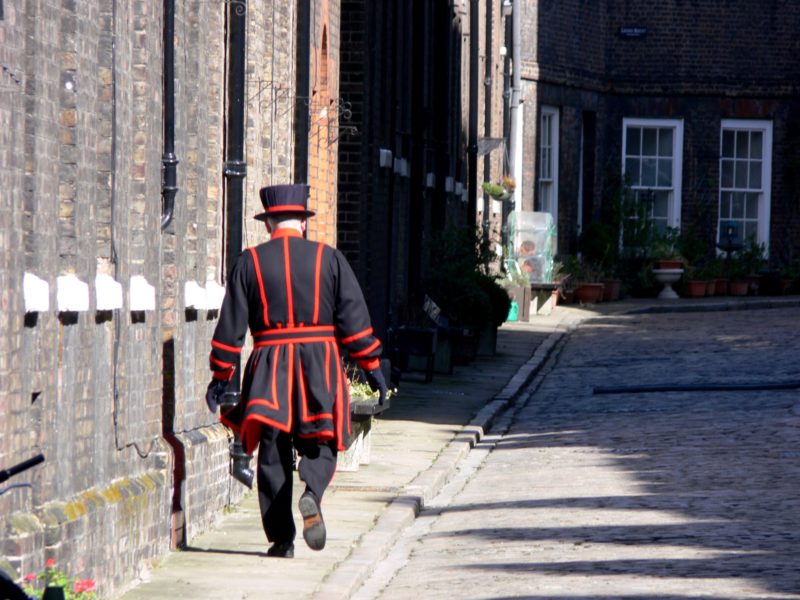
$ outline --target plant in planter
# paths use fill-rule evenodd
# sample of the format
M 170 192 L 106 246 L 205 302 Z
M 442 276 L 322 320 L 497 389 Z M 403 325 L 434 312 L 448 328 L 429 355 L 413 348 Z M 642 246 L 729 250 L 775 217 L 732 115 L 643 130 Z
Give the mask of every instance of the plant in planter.
M 581 303 L 594 303 L 602 301 L 605 287 L 601 281 L 602 275 L 602 271 L 599 266 L 591 262 L 573 257 L 569 257 L 564 263 L 564 271 L 569 273 L 570 279 L 574 282 L 575 300 Z
M 516 187 L 515 180 L 506 174 L 499 182 L 486 181 L 482 183 L 482 188 L 484 192 L 494 199 L 499 200 L 506 200 L 511 197 Z
M 491 253 L 487 250 L 486 240 L 477 232 L 462 228 L 450 228 L 432 240 L 431 255 L 437 258 L 431 262 L 430 270 L 423 289 L 440 308 L 449 321 L 449 328 L 453 338 L 454 361 L 462 363 L 471 361 L 476 356 L 479 333 L 487 327 L 493 327 L 498 318 L 501 324 L 508 314 L 510 301 L 507 293 L 493 277 L 488 275 Z M 491 281 L 491 291 L 487 294 L 488 285 L 486 278 Z
M 745 272 L 745 277 L 748 281 L 749 293 L 758 294 L 761 275 L 763 271 L 767 269 L 767 261 L 765 255 L 766 250 L 764 244 L 758 243 L 754 236 L 750 236 L 743 247 L 738 254 L 739 261 L 743 264 Z
M 684 267 L 685 260 L 681 252 L 681 238 L 679 229 L 668 227 L 666 231 L 654 237 L 649 253 L 653 263 L 653 268 L 662 270 L 667 269 L 680 269 Z
M 692 298 L 705 297 L 707 290 L 707 280 L 701 277 L 702 272 L 701 269 L 689 264 L 684 267 L 685 289 L 685 296 Z

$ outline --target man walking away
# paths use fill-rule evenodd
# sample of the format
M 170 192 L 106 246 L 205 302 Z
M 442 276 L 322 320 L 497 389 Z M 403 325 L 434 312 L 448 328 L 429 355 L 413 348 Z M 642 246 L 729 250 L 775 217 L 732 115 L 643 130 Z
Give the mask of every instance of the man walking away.
M 228 279 L 225 296 L 211 344 L 210 365 L 213 377 L 205 399 L 214 413 L 233 373 L 249 327 L 254 346 L 242 374 L 241 400 L 235 407 L 222 413 L 219 420 L 238 434 L 248 455 L 258 449 L 257 482 L 262 523 L 270 545 L 268 556 L 293 558 L 296 532 L 292 512 L 293 447 L 299 455 L 298 475 L 306 485 L 298 505 L 303 521 L 303 536 L 310 549 L 321 550 L 326 542 L 326 529 L 321 510 L 323 495 L 335 472 L 337 452 L 344 449 L 344 440 L 350 429 L 350 413 L 347 381 L 341 364 L 342 349 L 361 367 L 371 388 L 380 392 L 380 404 L 386 401 L 386 384 L 380 369 L 381 342 L 374 336 L 366 303 L 354 273 L 341 252 L 325 244 L 304 239 L 307 219 L 315 214 L 307 209 L 308 185 L 280 185 L 261 188 L 260 195 L 264 211 L 254 217 L 265 222 L 271 240 L 245 250 L 235 264 Z

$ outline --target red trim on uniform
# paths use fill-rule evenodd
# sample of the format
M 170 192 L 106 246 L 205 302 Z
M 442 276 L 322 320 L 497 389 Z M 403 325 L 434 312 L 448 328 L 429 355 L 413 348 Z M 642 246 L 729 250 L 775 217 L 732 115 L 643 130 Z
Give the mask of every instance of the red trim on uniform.
M 329 393 L 331 389 L 330 374 L 330 344 L 325 344 L 325 366 L 326 388 Z
M 328 413 L 321 413 L 313 416 L 309 416 L 308 411 L 308 407 L 305 380 L 303 376 L 304 371 L 301 360 L 298 358 L 299 385 L 301 400 L 301 422 L 307 423 L 326 419 L 331 420 L 333 419 L 332 414 Z
M 357 361 L 359 365 L 362 369 L 370 371 L 380 367 L 380 359 L 376 358 L 374 358 L 367 360 Z
M 292 227 L 280 227 L 271 234 L 270 238 L 274 239 L 286 237 L 303 237 L 303 233 L 300 231 Z
M 268 208 L 263 212 L 270 214 L 289 212 L 305 213 L 309 210 L 305 206 L 301 205 L 291 205 L 287 204 L 285 205 L 280 205 Z
M 293 423 L 293 418 L 292 411 L 293 403 L 294 371 L 294 344 L 289 343 L 288 346 L 288 375 L 287 398 L 287 403 L 289 415 L 288 422 L 289 427 L 291 428 Z
M 326 430 L 321 431 L 307 434 L 295 434 L 299 437 L 307 439 L 313 439 L 315 438 L 325 440 L 329 440 L 334 439 L 335 435 L 332 431 Z
M 227 345 L 212 339 L 211 342 L 212 346 L 222 350 L 238 354 L 242 353 L 242 347 L 237 347 L 229 346 Z
M 304 333 L 325 332 L 332 332 L 335 330 L 335 326 L 331 325 L 319 325 L 315 326 L 306 326 L 290 328 L 286 327 L 278 329 L 271 329 L 252 333 L 252 337 L 256 337 L 268 335 L 284 335 L 296 331 Z
M 344 430 L 343 421 L 344 417 L 343 412 L 345 408 L 344 393 L 348 393 L 343 384 L 343 380 L 344 373 L 341 367 L 341 361 L 338 350 L 338 346 L 334 344 L 335 359 L 337 378 L 337 382 L 335 408 L 336 421 L 335 425 L 337 436 L 337 446 L 339 450 L 344 450 Z M 347 433 L 350 434 L 349 427 Z M 350 410 L 348 405 L 347 409 Z
M 220 422 L 238 434 L 240 434 L 241 430 L 240 426 L 227 419 L 227 415 L 237 410 L 237 408 L 233 408 L 224 414 L 221 414 L 219 418 Z
M 339 341 L 343 344 L 347 344 L 361 338 L 373 333 L 373 328 L 369 326 L 369 328 L 345 338 L 344 338 Z
M 263 318 L 264 322 L 267 326 L 269 325 L 268 312 L 268 305 L 260 267 L 255 248 L 251 247 L 247 249 L 251 252 L 254 265 L 263 307 Z
M 277 392 L 277 371 L 278 357 L 274 355 L 272 366 L 272 396 L 277 400 L 278 397 Z
M 212 363 L 224 369 L 228 369 L 234 366 L 234 363 L 225 362 L 215 358 L 212 354 L 209 357 L 211 363 Z
M 273 410 L 279 410 L 280 406 L 276 398 L 271 401 L 265 398 L 251 398 L 248 402 L 248 407 L 252 404 L 262 405 L 267 407 Z
M 314 309 L 312 323 L 317 324 L 319 316 L 320 294 L 321 261 L 324 247 L 325 246 L 319 242 L 317 252 L 315 270 L 315 279 L 314 302 Z
M 368 354 L 379 347 L 380 347 L 380 340 L 375 340 L 370 346 L 363 350 L 349 354 L 353 358 L 357 358 Z
M 284 243 L 283 242 L 284 253 L 284 265 L 286 285 L 287 306 L 288 318 L 288 327 L 294 327 L 294 314 L 292 288 L 291 275 L 291 266 L 290 261 L 288 237 L 283 237 Z
M 284 432 L 289 433 L 291 429 L 284 424 L 259 414 L 251 414 L 245 419 L 240 436 L 244 446 L 245 451 L 248 455 L 253 453 L 260 439 L 260 428 L 264 425 L 272 426 Z M 251 438 L 256 441 L 251 443 Z
M 254 348 L 269 346 L 287 345 L 291 343 L 302 343 L 323 342 L 327 342 L 331 340 L 331 337 L 315 336 L 311 336 L 309 337 L 302 337 L 292 338 L 289 340 L 282 339 L 278 340 L 264 341 L 259 341 L 254 343 Z

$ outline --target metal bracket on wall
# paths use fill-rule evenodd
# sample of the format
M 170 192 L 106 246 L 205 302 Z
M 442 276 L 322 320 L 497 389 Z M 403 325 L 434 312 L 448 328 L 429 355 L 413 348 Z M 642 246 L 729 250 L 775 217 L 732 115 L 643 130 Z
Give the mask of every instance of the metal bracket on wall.
M 327 145 L 332 145 L 344 135 L 358 136 L 359 132 L 356 126 L 343 123 L 352 119 L 352 107 L 351 103 L 340 98 L 332 98 L 324 102 L 315 96 L 302 96 L 296 94 L 289 88 L 270 80 L 248 80 L 248 85 L 255 90 L 248 99 L 248 105 L 256 102 L 260 112 L 272 112 L 273 118 L 281 118 L 291 111 L 301 102 L 308 109 L 309 121 L 309 135 L 311 139 L 316 138 L 324 134 L 327 139 Z

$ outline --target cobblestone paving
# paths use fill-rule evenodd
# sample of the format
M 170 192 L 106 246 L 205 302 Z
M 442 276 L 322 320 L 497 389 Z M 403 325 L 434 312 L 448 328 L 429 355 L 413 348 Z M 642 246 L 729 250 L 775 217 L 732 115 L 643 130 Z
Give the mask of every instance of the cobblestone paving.
M 800 390 L 592 394 L 597 386 L 636 386 L 645 384 L 772 383 L 800 379 L 800 309 L 786 309 L 603 317 L 586 322 L 572 334 L 507 431 L 499 431 L 474 450 L 456 487 L 430 504 L 384 564 L 355 598 L 572 598 L 681 599 L 800 598 Z

